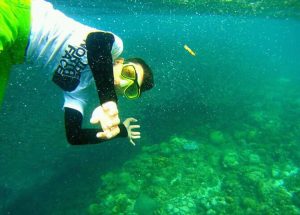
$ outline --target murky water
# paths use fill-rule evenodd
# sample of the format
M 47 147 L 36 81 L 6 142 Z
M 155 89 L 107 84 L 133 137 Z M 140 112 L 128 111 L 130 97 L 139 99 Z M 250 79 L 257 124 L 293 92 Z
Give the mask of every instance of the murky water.
M 152 66 L 155 76 L 156 88 L 144 94 L 140 100 L 131 102 L 120 99 L 121 118 L 132 116 L 138 118 L 141 125 L 142 138 L 134 148 L 125 140 L 115 140 L 105 144 L 79 147 L 69 146 L 65 138 L 62 106 L 63 96 L 59 89 L 49 80 L 45 80 L 39 68 L 29 64 L 15 66 L 0 116 L 0 194 L 2 214 L 169 214 L 281 214 L 288 211 L 289 214 L 299 214 L 300 200 L 299 168 L 300 158 L 299 136 L 300 126 L 299 72 L 300 64 L 300 23 L 297 3 L 270 7 L 266 13 L 252 13 L 238 5 L 224 7 L 222 11 L 193 4 L 192 6 L 134 1 L 120 2 L 91 1 L 87 3 L 80 1 L 50 1 L 59 9 L 78 21 L 100 29 L 112 31 L 121 37 L 124 43 L 123 57 L 140 56 Z M 89 115 L 97 103 L 96 94 L 91 93 L 91 97 L 95 97 L 87 112 L 85 125 L 89 126 Z M 191 56 L 184 48 L 186 43 L 197 55 Z

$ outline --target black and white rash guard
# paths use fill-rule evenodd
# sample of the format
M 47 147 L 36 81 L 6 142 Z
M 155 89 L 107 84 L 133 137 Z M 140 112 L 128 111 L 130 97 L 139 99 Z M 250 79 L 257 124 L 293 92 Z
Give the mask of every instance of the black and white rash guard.
M 31 30 L 30 39 L 26 54 L 27 60 L 41 66 L 46 78 L 50 79 L 55 83 L 63 90 L 64 98 L 65 121 L 67 137 L 70 143 L 75 144 L 83 144 L 101 142 L 96 136 L 96 130 L 90 129 L 82 129 L 81 126 L 85 107 L 89 99 L 88 88 L 95 87 L 101 104 L 107 101 L 118 101 L 114 90 L 113 81 L 113 60 L 117 58 L 123 51 L 123 42 L 118 36 L 112 33 L 96 29 L 82 24 L 66 16 L 61 12 L 53 8 L 52 4 L 41 0 L 32 0 L 31 11 Z M 121 132 L 119 136 L 127 135 L 126 127 L 120 125 Z

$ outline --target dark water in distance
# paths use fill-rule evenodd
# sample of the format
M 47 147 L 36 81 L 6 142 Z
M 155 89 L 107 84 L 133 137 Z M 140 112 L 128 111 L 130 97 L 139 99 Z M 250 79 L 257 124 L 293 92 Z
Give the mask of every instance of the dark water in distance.
M 300 21 L 293 18 L 277 18 L 261 16 L 253 16 L 200 13 L 182 8 L 178 10 L 174 7 L 138 3 L 91 1 L 86 5 L 81 1 L 53 1 L 54 5 L 78 21 L 97 28 L 114 32 L 122 38 L 124 43 L 123 57 L 138 56 L 146 60 L 152 67 L 155 75 L 156 88 L 144 94 L 139 101 L 131 102 L 120 99 L 121 119 L 132 116 L 138 118 L 141 125 L 142 138 L 134 149 L 124 140 L 115 140 L 108 144 L 77 147 L 69 146 L 65 138 L 62 106 L 63 102 L 62 93 L 49 80 L 45 80 L 40 70 L 29 65 L 15 66 L 11 80 L 0 117 L 0 208 L 4 214 L 86 214 L 86 208 L 94 201 L 101 175 L 122 167 L 123 163 L 139 154 L 142 146 L 157 144 L 190 129 L 207 123 L 224 132 L 241 127 L 248 114 L 260 108 L 279 115 L 286 129 L 299 131 L 300 103 L 299 95 L 300 41 Z M 298 144 L 289 155 L 299 168 L 299 135 L 294 138 Z M 86 114 L 86 127 L 91 112 L 97 103 L 96 94 Z M 183 47 L 185 43 L 198 54 L 194 57 L 188 54 Z M 284 140 L 286 133 L 280 132 L 274 135 Z M 191 134 L 195 139 L 198 134 Z

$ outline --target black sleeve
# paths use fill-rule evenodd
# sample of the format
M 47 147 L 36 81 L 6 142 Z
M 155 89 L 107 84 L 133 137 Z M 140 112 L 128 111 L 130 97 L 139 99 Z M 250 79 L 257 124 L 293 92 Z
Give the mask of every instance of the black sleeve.
M 115 101 L 117 104 L 117 98 L 116 93 L 114 88 L 113 65 L 111 51 L 114 41 L 114 37 L 111 33 L 103 32 L 91 32 L 87 37 L 86 42 L 88 62 L 92 72 L 95 81 L 100 102 L 102 104 L 108 101 Z
M 67 139 L 70 144 L 75 145 L 94 144 L 99 143 L 108 140 L 96 138 L 96 134 L 101 130 L 97 129 L 82 129 L 82 122 L 83 118 L 82 114 L 78 111 L 70 108 L 65 108 L 65 123 L 66 135 Z M 122 124 L 119 124 L 120 132 L 116 137 L 127 137 L 128 135 L 126 127 Z

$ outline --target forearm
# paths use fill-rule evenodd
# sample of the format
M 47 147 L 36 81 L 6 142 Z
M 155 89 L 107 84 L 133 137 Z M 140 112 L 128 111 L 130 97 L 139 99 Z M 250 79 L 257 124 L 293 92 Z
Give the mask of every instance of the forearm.
M 112 57 L 111 52 L 112 46 L 114 42 L 114 37 L 112 34 L 104 32 L 94 32 L 89 34 L 86 40 L 87 48 L 87 52 L 88 62 L 94 77 L 95 82 L 100 102 L 102 104 L 106 102 L 111 101 L 117 102 L 117 98 L 116 93 L 114 88 L 113 65 Z
M 65 122 L 66 136 L 69 143 L 73 145 L 74 145 L 96 144 L 107 140 L 105 139 L 100 139 L 96 137 L 96 134 L 102 130 L 96 129 L 83 129 L 82 126 L 82 122 L 83 118 L 81 113 L 79 111 L 69 108 L 65 108 Z M 119 125 L 120 131 L 120 133 L 115 137 L 127 137 L 128 135 L 126 127 L 122 124 Z

